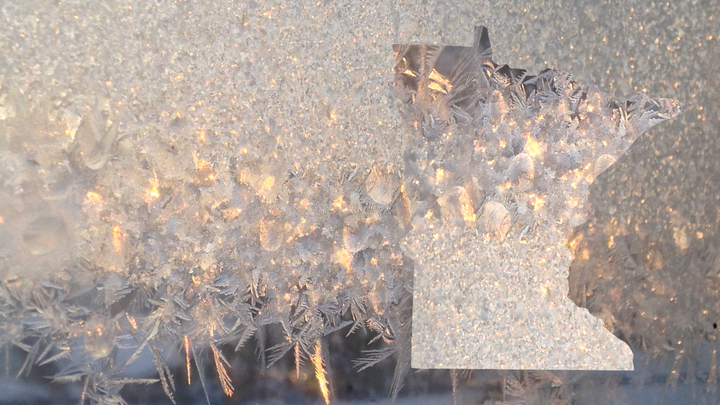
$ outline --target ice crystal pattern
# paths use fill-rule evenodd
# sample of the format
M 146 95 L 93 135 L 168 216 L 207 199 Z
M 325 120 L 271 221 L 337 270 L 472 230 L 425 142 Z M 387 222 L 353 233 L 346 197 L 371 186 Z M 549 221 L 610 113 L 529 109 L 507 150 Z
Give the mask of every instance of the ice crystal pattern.
M 0 145 L 0 224 L 0 344 L 7 354 L 14 347 L 26 353 L 21 368 L 4 371 L 23 377 L 34 367 L 56 362 L 61 368 L 54 381 L 80 383 L 82 399 L 98 403 L 124 403 L 119 391 L 127 384 L 159 383 L 169 398 L 174 400 L 176 386 L 197 371 L 203 388 L 207 383 L 203 364 L 212 362 L 224 394 L 235 395 L 224 353 L 255 340 L 260 363 L 266 367 L 286 355 L 294 356 L 298 371 L 309 358 L 325 401 L 331 398 L 325 337 L 332 333 L 351 334 L 362 327 L 384 342 L 384 348 L 368 351 L 356 363 L 361 370 L 392 356 L 398 359 L 390 396 L 397 396 L 410 364 L 411 297 L 414 262 L 400 247 L 414 220 L 433 208 L 459 225 L 477 222 L 501 238 L 520 224 L 531 225 L 531 213 L 507 207 L 501 197 L 485 202 L 486 177 L 476 186 L 450 190 L 438 199 L 426 183 L 408 183 L 399 165 L 342 161 L 340 174 L 329 150 L 287 150 L 271 116 L 263 117 L 260 135 L 197 125 L 211 108 L 200 104 L 184 113 L 165 114 L 158 120 L 147 117 L 148 100 L 132 97 L 121 103 L 109 96 L 66 94 L 41 102 L 3 87 L 2 102 L 18 104 L 4 110 L 2 128 L 6 142 Z M 471 105 L 488 108 L 488 131 L 513 121 L 495 122 L 510 105 L 516 110 L 556 100 L 596 100 L 598 109 L 615 116 L 618 125 L 648 125 L 674 114 L 678 104 L 638 97 L 619 104 L 600 98 L 600 93 L 580 90 L 568 76 L 555 71 L 544 72 L 532 79 L 515 70 L 489 63 L 478 72 L 477 80 L 493 80 L 493 98 L 478 97 L 474 82 L 456 83 L 438 66 L 437 76 L 425 75 L 420 84 L 436 92 L 407 91 L 407 84 L 397 87 L 399 99 L 430 110 L 439 106 L 434 94 L 450 95 L 459 109 L 426 114 L 418 129 L 428 141 L 441 136 L 444 123 L 457 119 L 473 120 Z M 523 139 L 503 145 L 506 155 L 494 167 L 514 181 L 526 182 L 534 178 L 532 161 L 522 153 Z M 150 357 L 157 371 L 157 379 L 131 379 L 124 373 L 141 356 Z M 180 351 L 186 360 L 186 376 L 173 375 L 166 361 L 170 351 Z M 580 164 L 570 149 L 558 154 L 557 167 L 568 170 Z M 267 342 L 267 329 L 280 324 L 285 336 L 282 342 Z M 115 356 L 119 349 L 131 349 L 128 357 Z M 438 50 L 426 60 L 441 61 Z M 570 111 L 589 103 L 569 104 Z M 419 85 L 403 75 L 410 87 Z M 599 158 L 596 171 L 607 163 Z

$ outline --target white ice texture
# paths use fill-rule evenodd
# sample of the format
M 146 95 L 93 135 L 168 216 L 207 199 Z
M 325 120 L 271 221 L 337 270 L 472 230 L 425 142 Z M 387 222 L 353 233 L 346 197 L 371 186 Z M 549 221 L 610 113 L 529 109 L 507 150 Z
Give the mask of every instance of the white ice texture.
M 579 310 L 566 304 L 566 272 L 570 257 L 563 245 L 567 232 L 584 220 L 588 185 L 647 128 L 680 112 L 677 101 L 638 96 L 616 103 L 595 88 L 581 88 L 569 75 L 551 69 L 531 78 L 522 71 L 493 64 L 482 29 L 473 48 L 396 47 L 396 84 L 393 90 L 390 63 L 375 77 L 357 77 L 350 73 L 364 56 L 354 50 L 342 58 L 306 56 L 306 51 L 329 37 L 321 16 L 294 18 L 295 30 L 269 29 L 277 21 L 258 14 L 233 16 L 210 7 L 189 14 L 188 3 L 168 3 L 162 15 L 183 17 L 159 19 L 140 4 L 122 9 L 122 18 L 102 6 L 35 9 L 43 17 L 9 18 L 7 30 L 0 32 L 6 47 L 0 81 L 0 346 L 27 354 L 12 374 L 24 376 L 35 366 L 56 362 L 60 368 L 55 381 L 80 383 L 85 400 L 120 403 L 119 390 L 126 384 L 154 381 L 129 379 L 125 373 L 139 357 L 151 358 L 165 392 L 171 397 L 184 376 L 173 376 L 165 361 L 173 351 L 195 364 L 210 356 L 227 394 L 232 392 L 220 346 L 238 349 L 254 338 L 262 365 L 268 365 L 290 352 L 299 360 L 318 353 L 325 335 L 366 329 L 386 345 L 358 360 L 358 369 L 395 355 L 398 362 L 391 394 L 396 397 L 410 364 L 411 329 L 413 344 L 426 344 L 443 332 L 431 314 L 411 328 L 411 306 L 420 315 L 434 301 L 445 321 L 459 321 L 457 333 L 443 343 L 469 356 L 517 345 L 549 349 L 536 358 L 497 358 L 466 366 L 536 365 L 549 368 L 571 355 L 576 367 L 627 366 L 624 345 L 612 357 L 588 358 L 574 339 L 557 339 L 544 325 L 564 325 Z M 430 354 L 424 361 L 412 353 L 418 366 L 459 368 L 458 359 Z M 283 327 L 284 341 L 268 343 L 265 333 L 271 324 Z M 505 326 L 500 335 L 480 324 L 478 318 Z M 579 331 L 595 318 L 577 316 Z M 202 13 L 207 24 L 197 31 L 193 22 Z M 467 340 L 487 342 L 493 346 L 468 346 Z M 521 342 L 517 331 L 534 332 Z M 117 357 L 120 348 L 133 354 Z

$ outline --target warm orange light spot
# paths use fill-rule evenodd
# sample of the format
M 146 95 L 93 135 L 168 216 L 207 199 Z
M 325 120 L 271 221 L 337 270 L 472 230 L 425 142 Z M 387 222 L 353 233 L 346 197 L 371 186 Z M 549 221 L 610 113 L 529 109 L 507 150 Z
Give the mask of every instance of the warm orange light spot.
M 436 171 L 436 184 L 440 184 L 443 181 L 444 177 L 444 171 L 442 168 L 438 168 Z
M 329 118 L 327 122 L 327 126 L 330 126 L 336 122 L 337 118 L 336 110 L 331 110 L 329 113 Z
M 343 202 L 343 197 L 344 196 L 340 195 L 333 201 L 333 205 L 332 203 L 334 209 L 339 210 L 342 208 Z
M 212 170 L 212 165 L 207 161 L 203 159 L 198 159 L 197 155 L 193 155 L 193 160 L 196 167 L 197 172 L 196 177 L 200 182 L 204 186 L 209 186 L 216 180 L 216 176 Z
M 136 320 L 130 315 L 126 313 L 126 317 L 131 326 L 133 330 L 137 330 L 138 328 Z
M 103 204 L 103 201 L 101 195 L 95 192 L 89 191 L 91 192 L 87 192 L 86 197 L 85 203 L 89 205 L 98 205 Z
M 449 80 L 448 80 L 438 72 L 434 70 L 429 74 L 429 78 L 432 82 L 428 86 L 429 88 L 445 94 L 447 94 L 453 87 Z
M 435 82 L 430 82 L 431 83 L 427 86 L 431 89 L 440 92 L 444 94 L 447 94 L 447 91 L 439 84 Z
M 473 203 L 468 194 L 464 191 L 459 195 L 460 209 L 462 215 L 465 222 L 468 226 L 472 227 L 475 222 L 477 218 L 473 204 Z
M 264 190 L 268 190 L 272 189 L 275 183 L 275 177 L 273 176 L 269 176 L 263 181 L 262 186 L 262 187 Z
M 472 206 L 464 204 L 461 205 L 461 210 L 463 217 L 464 220 L 469 226 L 476 221 L 477 218 Z
M 581 233 L 580 236 L 569 241 L 568 246 L 571 250 L 572 251 L 574 252 L 582 241 L 583 241 L 584 238 Z
M 160 194 L 158 189 L 159 185 L 159 182 L 156 175 L 148 181 L 151 187 L 146 192 L 145 200 L 148 204 L 160 197 Z
M 541 144 L 534 139 L 528 134 L 526 137 L 526 143 L 525 148 L 528 154 L 534 157 L 538 156 L 542 153 L 543 149 Z
M 339 249 L 336 253 L 336 262 L 338 263 L 349 272 L 351 269 L 351 264 L 353 256 L 350 252 L 344 249 Z
M 197 170 L 201 170 L 209 166 L 209 162 L 203 159 L 198 159 L 197 155 L 196 154 L 193 158 L 194 162 L 195 165 Z
M 113 246 L 116 253 L 120 254 L 122 251 L 125 238 L 124 233 L 119 225 L 113 226 L 112 232 Z
M 307 198 L 303 198 L 298 203 L 300 208 L 304 209 L 308 209 L 310 208 L 312 204 L 310 200 Z

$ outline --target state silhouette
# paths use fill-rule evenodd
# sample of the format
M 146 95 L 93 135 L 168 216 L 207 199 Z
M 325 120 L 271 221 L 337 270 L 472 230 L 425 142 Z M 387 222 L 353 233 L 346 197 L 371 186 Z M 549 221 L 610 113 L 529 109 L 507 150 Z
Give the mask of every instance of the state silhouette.
M 487 28 L 476 26 L 473 47 L 410 45 L 395 45 L 395 90 L 404 124 L 404 189 L 412 208 L 412 229 L 402 244 L 415 263 L 412 346 L 412 366 L 417 368 L 482 369 L 561 369 L 632 370 L 632 350 L 603 326 L 603 322 L 568 299 L 568 269 L 573 258 L 566 242 L 571 229 L 585 222 L 589 185 L 651 127 L 683 112 L 690 106 L 671 99 L 652 99 L 642 93 L 617 102 L 594 86 L 582 86 L 570 74 L 550 68 L 536 74 L 494 63 Z

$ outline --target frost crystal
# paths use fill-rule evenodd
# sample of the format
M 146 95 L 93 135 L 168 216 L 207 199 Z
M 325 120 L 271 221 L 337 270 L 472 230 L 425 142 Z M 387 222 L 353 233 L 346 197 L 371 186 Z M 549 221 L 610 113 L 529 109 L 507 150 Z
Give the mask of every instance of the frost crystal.
M 406 122 L 404 180 L 406 196 L 422 208 L 413 212 L 413 229 L 402 243 L 415 261 L 413 316 L 412 366 L 417 368 L 522 369 L 633 369 L 631 349 L 604 328 L 601 321 L 568 300 L 568 270 L 572 257 L 564 243 L 571 229 L 585 222 L 588 186 L 647 129 L 684 111 L 688 107 L 670 99 L 651 99 L 641 93 L 619 103 L 594 87 L 583 87 L 565 72 L 548 69 L 536 75 L 494 63 L 486 27 L 477 27 L 473 47 L 406 45 L 395 45 L 396 94 L 403 102 L 403 117 Z
M 82 399 L 95 403 L 124 403 L 119 394 L 124 385 L 157 382 L 172 401 L 182 380 L 208 386 L 207 364 L 226 395 L 243 396 L 243 390 L 233 385 L 230 352 L 254 344 L 261 368 L 291 353 L 298 373 L 314 366 L 319 384 L 331 398 L 333 377 L 328 335 L 367 332 L 380 347 L 372 347 L 355 363 L 361 370 L 391 356 L 397 360 L 390 394 L 396 397 L 410 368 L 413 272 L 420 265 L 419 287 L 424 288 L 423 275 L 440 268 L 448 291 L 435 291 L 434 302 L 488 322 L 502 319 L 505 334 L 566 294 L 554 281 L 562 278 L 569 258 L 562 244 L 566 230 L 583 219 L 587 180 L 606 168 L 647 127 L 676 113 L 674 102 L 637 97 L 614 105 L 595 89 L 580 90 L 568 76 L 551 70 L 530 79 L 517 70 L 493 65 L 480 35 L 480 55 L 461 48 L 406 47 L 398 50 L 398 93 L 409 128 L 404 145 L 392 92 L 391 55 L 371 75 L 358 67 L 383 59 L 369 50 L 379 29 L 338 32 L 337 13 L 318 13 L 315 7 L 275 7 L 271 13 L 253 2 L 236 2 L 220 9 L 212 2 L 132 2 L 118 8 L 61 2 L 45 7 L 3 8 L 0 41 L 5 45 L 0 76 L 0 343 L 7 375 L 27 375 L 33 366 L 56 364 L 55 381 L 77 383 Z M 132 378 L 128 374 L 141 357 L 153 365 L 157 378 Z M 523 305 L 505 300 L 508 286 L 512 294 L 542 286 L 536 301 L 526 300 Z M 473 284 L 462 261 L 487 263 L 486 277 Z M 544 257 L 551 271 L 538 279 L 519 263 L 541 264 Z M 465 321 L 466 338 L 476 342 L 489 332 Z M 174 354 L 185 363 L 178 376 L 169 358 Z M 419 294 L 416 309 L 423 311 L 427 302 Z M 364 21 L 384 11 L 367 9 Z M 464 342 L 448 339 L 461 353 Z M 336 57 L 341 44 L 352 49 Z M 506 344 L 502 333 L 491 340 Z M 16 370 L 8 365 L 20 357 Z

